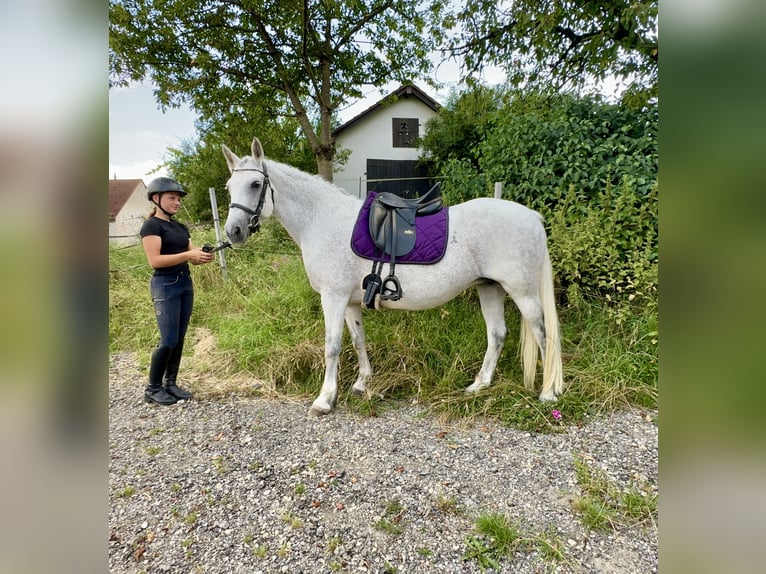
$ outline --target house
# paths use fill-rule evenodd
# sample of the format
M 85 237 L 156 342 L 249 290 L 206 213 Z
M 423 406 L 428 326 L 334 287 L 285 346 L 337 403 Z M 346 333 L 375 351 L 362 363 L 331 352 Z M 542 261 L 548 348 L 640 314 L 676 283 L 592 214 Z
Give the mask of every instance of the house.
M 131 245 L 140 243 L 139 231 L 143 222 L 150 211 L 150 207 L 146 195 L 147 189 L 142 179 L 110 179 L 109 184 L 109 242 L 119 245 Z
M 334 130 L 333 136 L 338 150 L 346 149 L 350 151 L 349 162 L 334 174 L 334 183 L 355 197 L 365 197 L 368 191 L 387 191 L 406 197 L 416 197 L 427 191 L 430 185 L 425 167 L 418 165 L 419 150 L 416 141 L 424 132 L 426 122 L 437 113 L 440 105 L 415 85 L 405 84 L 355 117 Z

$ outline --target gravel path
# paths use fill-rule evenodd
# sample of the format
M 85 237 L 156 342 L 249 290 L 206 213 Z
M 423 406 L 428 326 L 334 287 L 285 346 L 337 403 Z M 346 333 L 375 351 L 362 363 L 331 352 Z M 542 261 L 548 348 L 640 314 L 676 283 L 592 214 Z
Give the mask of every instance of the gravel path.
M 571 505 L 580 494 L 572 461 L 576 455 L 624 488 L 645 481 L 657 488 L 657 427 L 651 420 L 653 413 L 621 412 L 557 434 L 533 434 L 489 423 L 462 428 L 448 427 L 410 407 L 369 419 L 339 409 L 324 418 L 307 418 L 308 405 L 270 399 L 232 397 L 218 400 L 191 400 L 169 407 L 150 406 L 141 401 L 145 377 L 132 355 L 114 355 L 110 362 L 109 563 L 111 573 L 328 573 L 332 572 L 467 573 L 482 572 L 478 559 L 465 559 L 478 515 L 499 512 L 530 537 L 548 535 L 560 540 L 564 560 L 547 559 L 537 546 L 527 545 L 499 560 L 500 571 L 518 574 L 545 572 L 646 573 L 658 571 L 657 524 L 617 528 L 608 532 L 588 532 Z

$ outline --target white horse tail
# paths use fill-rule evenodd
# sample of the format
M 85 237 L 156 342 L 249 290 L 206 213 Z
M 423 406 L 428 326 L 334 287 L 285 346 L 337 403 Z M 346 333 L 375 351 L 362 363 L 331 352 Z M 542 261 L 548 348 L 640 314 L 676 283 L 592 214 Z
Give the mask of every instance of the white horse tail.
M 548 251 L 546 246 L 543 268 L 540 285 L 540 296 L 543 309 L 546 340 L 543 373 L 543 385 L 540 400 L 555 400 L 563 391 L 563 371 L 561 354 L 559 324 L 555 300 L 552 267 Z
M 546 247 L 542 272 L 539 287 L 539 295 L 544 317 L 545 341 L 545 350 L 543 354 L 543 386 L 540 396 L 540 400 L 554 400 L 563 390 L 563 380 L 558 317 L 554 298 L 552 268 L 548 252 Z M 525 388 L 531 391 L 534 387 L 539 346 L 530 323 L 522 315 L 521 319 L 520 342 L 520 353 L 523 370 Z
M 524 383 L 526 390 L 531 391 L 534 387 L 534 382 L 536 374 L 536 370 L 538 354 L 538 346 L 529 322 L 521 315 L 520 345 L 519 348 L 523 371 Z

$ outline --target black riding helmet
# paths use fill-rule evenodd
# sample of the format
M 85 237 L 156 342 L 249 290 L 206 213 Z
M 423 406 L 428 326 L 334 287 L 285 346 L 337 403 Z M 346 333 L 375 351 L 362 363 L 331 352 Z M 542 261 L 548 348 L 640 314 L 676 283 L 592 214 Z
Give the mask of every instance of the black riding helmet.
M 147 187 L 147 199 L 151 202 L 171 219 L 173 215 L 167 211 L 161 206 L 159 198 L 162 193 L 171 192 L 176 192 L 183 196 L 187 195 L 179 183 L 172 179 L 167 177 L 158 177 L 150 182 Z M 158 199 L 156 202 L 152 200 L 152 195 L 158 194 Z
M 152 180 L 147 187 L 147 199 L 151 202 L 151 196 L 156 193 L 161 194 L 167 192 L 178 192 L 182 197 L 187 195 L 179 183 L 171 178 L 167 177 L 159 177 Z

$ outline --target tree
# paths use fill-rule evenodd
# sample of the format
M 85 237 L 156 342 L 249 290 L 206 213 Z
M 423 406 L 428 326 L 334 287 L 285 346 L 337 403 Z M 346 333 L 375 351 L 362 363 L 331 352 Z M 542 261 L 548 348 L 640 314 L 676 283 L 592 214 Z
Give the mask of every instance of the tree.
M 422 159 L 431 161 L 437 170 L 448 159 L 467 159 L 475 169 L 479 169 L 479 146 L 495 122 L 497 113 L 503 106 L 505 95 L 503 89 L 477 85 L 471 89 L 461 92 L 453 91 L 445 105 L 428 121 L 426 132 L 420 142 L 420 146 L 424 151 Z
M 162 107 L 172 107 L 186 101 L 203 117 L 212 119 L 223 117 L 231 110 L 258 108 L 271 117 L 290 116 L 296 120 L 315 155 L 319 174 L 331 182 L 335 147 L 331 135 L 334 115 L 347 101 L 361 97 L 364 85 L 379 86 L 391 81 L 406 82 L 426 74 L 432 67 L 428 55 L 443 37 L 440 22 L 444 3 L 438 0 L 258 0 L 212 0 L 202 3 L 192 0 L 110 0 L 110 83 L 119 85 L 148 78 L 157 86 L 156 98 Z
M 626 80 L 629 84 L 624 96 L 640 104 L 658 96 L 658 67 L 657 0 L 612 0 L 601 2 L 586 0 L 560 0 L 549 2 L 534 0 L 515 0 L 508 2 L 493 0 L 467 0 L 457 17 L 461 31 L 449 42 L 449 54 L 463 62 L 468 73 L 476 72 L 489 63 L 500 66 L 508 72 L 510 82 L 517 86 L 553 83 L 555 88 L 583 86 L 589 80 L 602 81 L 609 75 Z

